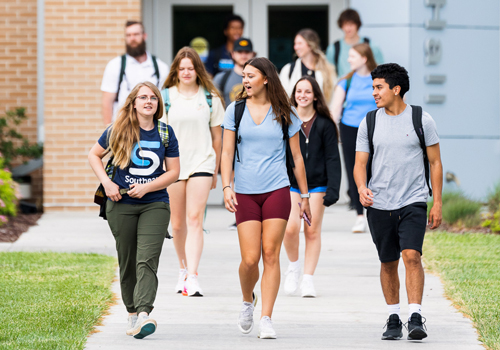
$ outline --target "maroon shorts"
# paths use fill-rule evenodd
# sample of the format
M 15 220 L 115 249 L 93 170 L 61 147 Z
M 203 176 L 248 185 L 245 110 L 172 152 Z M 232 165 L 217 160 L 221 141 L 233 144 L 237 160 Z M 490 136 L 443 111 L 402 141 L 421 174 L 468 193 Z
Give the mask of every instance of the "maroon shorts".
M 238 225 L 243 222 L 248 221 L 257 221 L 261 222 L 268 219 L 281 219 L 288 220 L 289 218 L 291 207 L 290 191 L 289 187 L 285 187 L 271 192 L 260 194 L 242 194 L 236 193 L 236 197 L 238 204 L 236 207 L 237 210 L 235 214 L 236 218 L 236 224 Z

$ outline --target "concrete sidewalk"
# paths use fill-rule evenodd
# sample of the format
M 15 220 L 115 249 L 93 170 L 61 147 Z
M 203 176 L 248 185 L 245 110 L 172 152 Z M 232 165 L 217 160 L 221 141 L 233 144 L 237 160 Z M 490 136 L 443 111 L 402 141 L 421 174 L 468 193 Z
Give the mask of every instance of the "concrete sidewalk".
M 256 328 L 248 335 L 242 335 L 235 324 L 242 300 L 237 270 L 240 260 L 237 232 L 226 230 L 227 225 L 234 221 L 234 217 L 223 208 L 210 207 L 205 227 L 211 231 L 205 237 L 205 247 L 199 271 L 199 280 L 205 294 L 204 298 L 189 298 L 173 293 L 179 270 L 172 241 L 165 240 L 158 276 L 160 284 L 153 314 L 158 323 L 158 332 L 142 341 L 125 335 L 127 313 L 120 298 L 117 305 L 113 306 L 96 333 L 89 337 L 86 349 L 127 350 L 139 347 L 147 349 L 310 349 L 415 349 L 484 349 L 470 321 L 459 313 L 443 295 L 443 289 L 438 277 L 427 274 L 424 293 L 423 314 L 427 318 L 428 338 L 420 342 L 379 340 L 387 317 L 386 308 L 379 281 L 379 264 L 375 248 L 369 234 L 351 234 L 350 229 L 356 214 L 348 211 L 344 205 L 326 209 L 322 234 L 323 242 L 320 260 L 315 276 L 315 285 L 318 295 L 315 299 L 286 296 L 281 288 L 274 310 L 273 320 L 278 340 L 261 340 L 256 337 L 261 307 L 260 301 L 255 312 Z M 14 244 L 2 244 L 0 250 L 15 251 L 35 251 L 46 250 L 72 252 L 92 252 L 115 255 L 114 241 L 106 223 L 94 213 L 50 213 L 44 215 L 37 226 L 33 227 Z M 404 290 L 401 297 L 402 318 L 407 317 L 408 308 Z M 282 251 L 282 270 L 286 269 L 286 254 Z M 404 286 L 404 268 L 400 267 L 401 285 Z M 119 284 L 114 282 L 113 289 L 120 297 Z M 301 246 L 301 261 L 303 261 L 303 236 Z M 260 296 L 260 284 L 255 291 Z

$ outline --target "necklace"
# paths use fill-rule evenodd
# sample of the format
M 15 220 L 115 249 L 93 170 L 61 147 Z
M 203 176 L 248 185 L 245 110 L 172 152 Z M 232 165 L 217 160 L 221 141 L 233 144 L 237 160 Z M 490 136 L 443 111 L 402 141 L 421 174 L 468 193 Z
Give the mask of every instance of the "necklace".
M 314 117 L 316 113 L 315 111 L 314 113 L 307 121 L 303 121 L 303 124 L 302 124 L 304 128 L 307 128 L 308 123 L 313 119 L 314 119 Z

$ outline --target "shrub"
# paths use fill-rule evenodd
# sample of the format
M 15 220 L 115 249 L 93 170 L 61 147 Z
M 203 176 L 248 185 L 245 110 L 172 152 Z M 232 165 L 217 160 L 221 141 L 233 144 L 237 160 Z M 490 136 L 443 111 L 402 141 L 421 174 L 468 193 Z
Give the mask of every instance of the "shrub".
M 481 223 L 480 211 L 482 206 L 482 203 L 472 200 L 460 192 L 444 192 L 442 196 L 442 212 L 443 222 L 452 225 L 456 224 L 467 227 L 475 227 Z M 432 200 L 428 206 L 428 215 L 433 204 Z
M 18 188 L 16 183 L 12 179 L 12 175 L 10 171 L 6 168 L 4 168 L 4 159 L 0 157 L 0 227 L 8 221 L 7 216 L 15 216 L 17 213 L 17 201 L 19 197 Z
M 500 182 L 496 184 L 496 185 L 493 189 L 488 195 L 487 199 L 488 207 L 488 208 L 492 214 L 500 210 Z

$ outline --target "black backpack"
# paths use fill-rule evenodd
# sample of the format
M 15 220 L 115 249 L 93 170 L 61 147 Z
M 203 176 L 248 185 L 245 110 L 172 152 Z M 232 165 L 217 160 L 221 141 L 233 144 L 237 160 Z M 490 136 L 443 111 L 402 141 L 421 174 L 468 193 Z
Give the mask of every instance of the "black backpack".
M 126 62 L 126 54 L 125 54 L 121 56 L 121 66 L 119 78 L 118 88 L 115 101 L 118 101 L 118 98 L 121 84 L 123 80 L 124 74 L 125 76 Z M 159 70 L 156 57 L 152 54 L 152 60 L 155 72 L 154 74 L 157 78 L 157 87 L 160 88 L 160 77 Z
M 335 53 L 334 56 L 334 63 L 337 75 L 338 75 L 338 65 L 340 53 L 340 41 L 338 40 L 334 42 Z M 366 37 L 364 37 L 363 40 L 364 43 L 370 44 L 370 39 Z
M 419 139 L 420 143 L 423 153 L 424 169 L 427 186 L 429 190 L 429 196 L 432 196 L 432 190 L 429 179 L 430 175 L 429 163 L 427 154 L 426 150 L 425 137 L 423 128 L 422 123 L 422 108 L 418 106 L 411 105 L 412 109 L 412 120 L 415 131 Z M 367 165 L 367 186 L 372 176 L 372 164 L 374 152 L 373 138 L 374 132 L 377 109 L 369 112 L 366 117 L 367 128 L 369 145 L 370 152 L 369 159 Z
M 241 135 L 239 135 L 239 127 L 242 119 L 246 104 L 246 99 L 242 99 L 235 103 L 235 161 L 240 162 L 238 146 L 241 142 Z M 295 167 L 289 144 L 288 125 L 283 117 L 281 123 L 283 135 L 283 139 L 286 143 L 286 160 L 287 172 L 289 179 L 293 174 L 293 168 Z

